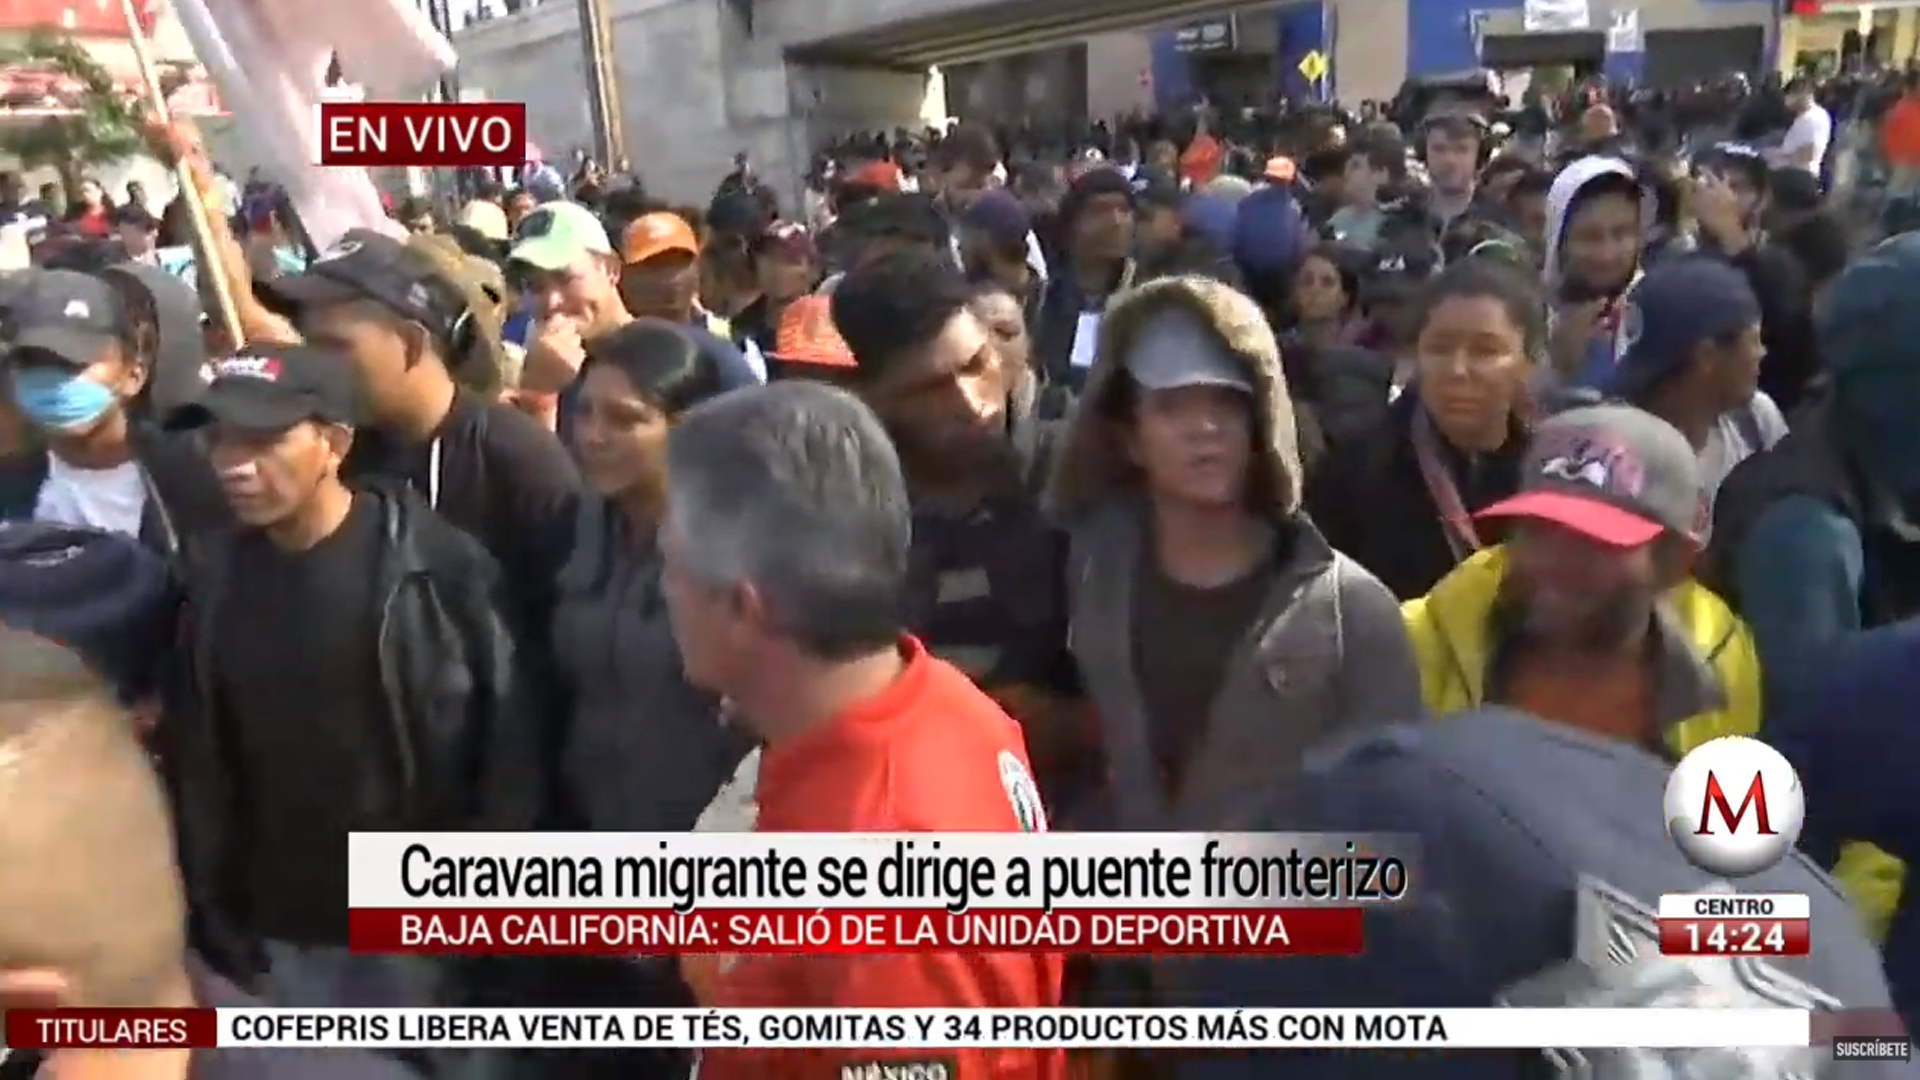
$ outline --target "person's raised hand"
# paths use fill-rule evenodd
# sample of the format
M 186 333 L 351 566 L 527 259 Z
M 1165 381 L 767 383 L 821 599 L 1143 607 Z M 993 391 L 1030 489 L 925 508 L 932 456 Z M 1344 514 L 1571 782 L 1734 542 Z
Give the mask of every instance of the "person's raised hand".
M 560 393 L 576 379 L 585 359 L 584 345 L 578 322 L 570 316 L 554 315 L 537 323 L 527 345 L 521 381 L 521 390 L 539 393 Z

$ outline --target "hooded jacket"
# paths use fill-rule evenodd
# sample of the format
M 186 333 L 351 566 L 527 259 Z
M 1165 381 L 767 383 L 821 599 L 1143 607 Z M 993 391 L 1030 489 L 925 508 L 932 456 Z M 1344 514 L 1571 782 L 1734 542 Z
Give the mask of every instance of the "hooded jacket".
M 1555 307 L 1550 309 L 1550 316 L 1556 319 L 1562 314 L 1561 302 L 1568 284 L 1564 259 L 1564 244 L 1571 214 L 1582 193 L 1596 182 L 1611 178 L 1639 183 L 1630 164 L 1616 158 L 1589 156 L 1574 161 L 1556 176 L 1549 190 L 1547 201 L 1546 249 L 1543 265 L 1543 284 Z M 1615 358 L 1612 320 L 1609 316 L 1591 337 L 1576 371 L 1571 374 L 1570 386 L 1576 388 L 1600 386 L 1612 368 Z M 1633 276 L 1624 286 L 1629 289 L 1640 273 L 1637 266 Z
M 1361 723 L 1410 718 L 1421 714 L 1417 673 L 1394 598 L 1368 571 L 1331 549 L 1301 512 L 1302 467 L 1299 437 L 1272 330 L 1248 296 L 1209 278 L 1190 276 L 1147 282 L 1110 308 L 1082 402 L 1061 437 L 1048 497 L 1048 509 L 1069 533 L 1067 576 L 1071 649 L 1096 712 L 1110 768 L 1109 798 L 1117 827 L 1130 830 L 1230 829 L 1247 824 L 1312 741 L 1327 732 Z M 1150 747 L 1145 703 L 1135 679 L 1133 597 L 1150 510 L 1133 470 L 1112 441 L 1106 404 L 1125 374 L 1122 361 L 1147 319 L 1175 306 L 1189 310 L 1218 332 L 1253 384 L 1260 454 L 1277 483 L 1273 504 L 1254 508 L 1295 534 L 1289 557 L 1274 564 L 1267 599 L 1238 654 L 1229 663 L 1208 724 L 1173 798 L 1164 793 Z

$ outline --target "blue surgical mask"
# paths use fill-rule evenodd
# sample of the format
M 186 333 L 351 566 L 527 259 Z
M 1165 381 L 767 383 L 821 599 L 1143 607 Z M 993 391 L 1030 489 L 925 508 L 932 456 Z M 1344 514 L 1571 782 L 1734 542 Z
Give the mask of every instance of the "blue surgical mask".
M 54 430 L 70 430 L 88 427 L 105 415 L 116 403 L 116 397 L 111 389 L 74 371 L 53 367 L 34 366 L 15 370 L 12 377 L 15 399 L 25 417 L 37 426 Z

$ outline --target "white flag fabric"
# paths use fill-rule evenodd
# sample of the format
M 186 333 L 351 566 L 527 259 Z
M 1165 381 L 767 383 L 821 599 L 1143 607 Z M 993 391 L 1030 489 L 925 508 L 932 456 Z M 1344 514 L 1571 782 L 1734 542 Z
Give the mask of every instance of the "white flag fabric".
M 335 53 L 342 73 L 377 97 L 398 97 L 421 89 L 455 64 L 453 46 L 409 0 L 174 0 L 175 11 L 188 37 L 269 177 L 283 185 L 316 248 L 331 248 L 352 228 L 373 228 L 398 234 L 398 226 L 387 218 L 368 172 L 355 168 L 322 168 L 312 163 L 319 135 L 317 109 Z
M 1524 32 L 1576 32 L 1589 30 L 1591 22 L 1590 8 L 1587 0 L 1523 0 L 1522 11 Z

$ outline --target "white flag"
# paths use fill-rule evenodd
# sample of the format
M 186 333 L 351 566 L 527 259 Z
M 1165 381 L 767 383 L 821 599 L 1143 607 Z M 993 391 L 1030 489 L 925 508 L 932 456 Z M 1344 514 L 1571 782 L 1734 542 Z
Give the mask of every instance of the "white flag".
M 312 163 L 312 150 L 318 143 L 317 109 L 335 53 L 342 72 L 377 97 L 397 97 L 419 90 L 455 64 L 455 53 L 450 43 L 409 0 L 174 0 L 175 10 L 188 37 L 268 174 L 284 186 L 314 245 L 324 251 L 353 228 L 373 228 L 398 234 L 398 227 L 387 218 L 368 172 L 357 168 L 322 168 Z

